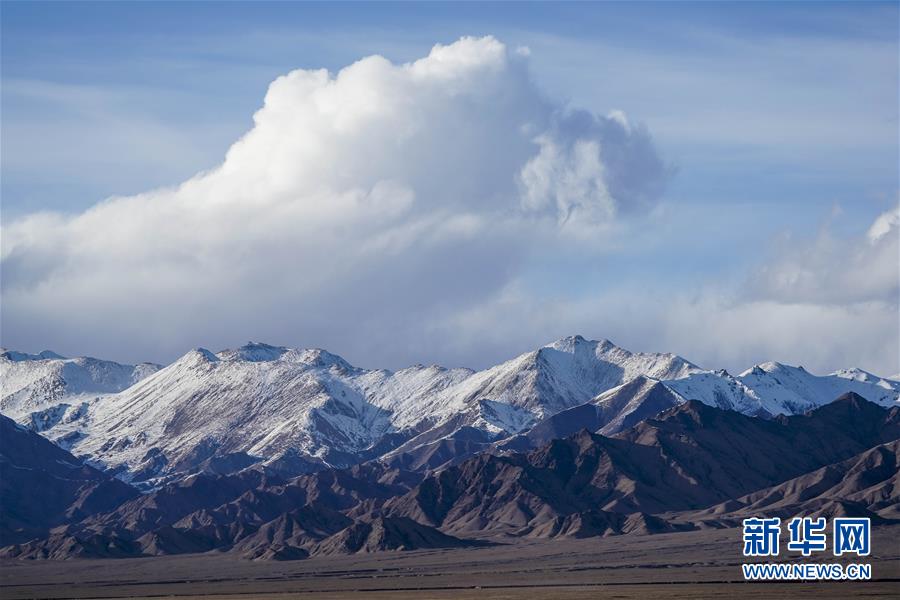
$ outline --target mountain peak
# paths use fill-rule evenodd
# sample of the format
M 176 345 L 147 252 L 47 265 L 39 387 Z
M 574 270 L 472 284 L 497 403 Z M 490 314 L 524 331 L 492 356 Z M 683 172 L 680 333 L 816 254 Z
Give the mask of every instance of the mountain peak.
M 562 338 L 548 344 L 543 347 L 565 352 L 573 352 L 576 348 L 583 347 L 589 347 L 600 348 L 606 350 L 613 348 L 620 348 L 607 339 L 595 340 L 590 340 L 580 335 L 576 334 Z
M 336 366 L 343 369 L 350 370 L 355 368 L 340 356 L 329 352 L 320 348 L 308 348 L 310 349 L 297 350 L 292 353 L 297 361 L 308 364 L 315 367 L 329 367 Z
M 760 369 L 764 371 L 769 373 L 784 370 L 786 365 L 776 361 L 767 361 L 757 365 Z
M 329 368 L 333 366 L 349 370 L 354 368 L 341 357 L 320 348 L 308 348 L 298 349 L 282 346 L 277 346 L 264 343 L 251 341 L 244 345 L 234 349 L 221 350 L 216 356 L 220 359 L 228 361 L 257 362 L 273 362 L 280 361 L 303 364 L 314 367 L 322 367 Z
M 633 397 L 650 390 L 657 384 L 662 384 L 659 380 L 640 374 L 620 385 L 603 392 L 591 400 L 592 403 L 601 404 L 608 401 L 608 399 L 618 396 L 622 396 Z
M 791 367 L 775 361 L 768 361 L 759 363 L 740 373 L 739 377 L 758 376 L 765 376 L 786 371 L 797 368 Z
M 26 361 L 51 360 L 64 360 L 66 357 L 49 350 L 44 350 L 36 354 L 31 354 L 3 348 L 4 349 L 0 349 L 0 356 L 9 360 L 17 362 Z
M 871 373 L 857 367 L 851 367 L 853 368 L 841 369 L 833 373 L 834 376 L 845 379 L 849 379 L 862 382 L 873 383 L 877 383 L 883 379 Z
M 265 362 L 277 360 L 287 353 L 288 349 L 284 347 L 275 346 L 263 343 L 250 341 L 246 344 L 236 349 L 229 349 L 221 351 L 216 355 L 223 360 L 241 360 L 249 362 Z
M 729 411 L 725 411 L 710 406 L 698 400 L 688 400 L 683 403 L 673 407 L 661 413 L 651 421 L 678 422 L 683 423 L 687 420 L 702 426 L 709 424 L 711 420 L 723 415 L 740 414 Z
M 883 407 L 871 402 L 856 392 L 851 391 L 841 395 L 833 401 L 809 412 L 823 414 L 839 412 L 857 412 L 871 410 L 884 411 Z
M 181 357 L 176 363 L 210 363 L 219 362 L 219 357 L 208 349 L 202 347 L 198 347 L 193 349 Z
M 548 348 L 564 352 L 573 352 L 578 346 L 589 343 L 594 343 L 590 342 L 580 335 L 574 335 L 562 338 L 550 343 L 537 351 L 539 352 L 546 348 Z

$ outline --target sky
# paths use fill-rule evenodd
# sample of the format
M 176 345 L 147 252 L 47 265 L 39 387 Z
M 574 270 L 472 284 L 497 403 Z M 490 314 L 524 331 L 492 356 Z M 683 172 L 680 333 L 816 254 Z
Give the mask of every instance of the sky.
M 486 3 L 2 3 L 0 68 L 0 223 L 2 227 L 0 342 L 5 348 L 167 363 L 195 346 L 222 349 L 252 340 L 292 346 L 323 346 L 360 366 L 396 368 L 419 362 L 482 368 L 570 334 L 609 339 L 631 350 L 676 352 L 703 366 L 740 372 L 759 361 L 776 360 L 822 373 L 854 365 L 885 376 L 900 372 L 898 197 L 898 9 L 896 3 Z

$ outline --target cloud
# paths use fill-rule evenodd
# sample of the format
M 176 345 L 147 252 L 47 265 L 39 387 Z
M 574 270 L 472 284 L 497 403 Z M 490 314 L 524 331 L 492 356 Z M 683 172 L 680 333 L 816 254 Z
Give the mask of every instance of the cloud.
M 426 339 L 427 324 L 490 301 L 515 279 L 537 244 L 550 248 L 563 243 L 571 230 L 586 238 L 621 215 L 645 213 L 655 205 L 669 175 L 646 130 L 618 113 L 606 117 L 571 109 L 546 98 L 531 81 L 527 53 L 511 51 L 491 36 L 435 46 L 427 57 L 399 66 L 380 56 L 369 56 L 333 74 L 323 70 L 297 70 L 272 81 L 251 130 L 230 147 L 222 164 L 177 186 L 105 201 L 74 217 L 49 212 L 29 215 L 2 227 L 3 343 L 9 346 L 41 345 L 126 358 L 169 358 L 197 344 L 218 347 L 251 338 L 331 347 L 367 364 L 402 365 L 423 348 L 444 340 Z
M 827 304 L 843 306 L 863 302 L 883 302 L 896 307 L 900 296 L 900 207 L 896 207 L 878 216 L 865 234 L 848 238 L 836 238 L 827 227 L 811 242 L 787 240 L 770 262 L 762 266 L 751 276 L 746 289 L 747 297 L 783 302 Z
M 473 345 L 496 361 L 510 355 L 508 347 L 524 350 L 574 332 L 605 338 L 632 350 L 676 352 L 707 368 L 726 368 L 736 373 L 769 359 L 803 366 L 816 373 L 828 373 L 843 367 L 858 366 L 887 377 L 900 370 L 900 317 L 898 285 L 900 262 L 898 207 L 879 215 L 868 230 L 841 239 L 825 228 L 815 240 L 793 240 L 732 283 L 721 278 L 698 286 L 659 281 L 646 277 L 637 282 L 612 282 L 601 291 L 574 296 L 556 288 L 537 295 L 519 281 L 512 282 L 487 302 L 469 308 L 433 325 L 438 337 L 454 340 L 448 351 L 462 357 Z
M 882 239 L 892 234 L 896 237 L 896 233 L 900 225 L 900 204 L 898 206 L 879 215 L 873 223 L 867 232 L 867 238 L 872 246 L 879 244 Z
M 658 202 L 671 175 L 646 128 L 616 109 L 605 116 L 571 108 L 543 95 L 532 80 L 529 63 L 543 55 L 511 50 L 490 36 L 435 47 L 426 58 L 401 65 L 373 55 L 336 72 L 298 69 L 273 81 L 248 133 L 231 146 L 221 164 L 174 187 L 102 202 L 80 214 L 35 213 L 2 226 L 2 345 L 30 350 L 52 349 L 71 354 L 89 353 L 124 360 L 168 360 L 199 344 L 216 349 L 254 339 L 277 343 L 324 346 L 365 367 L 400 367 L 420 360 L 481 367 L 571 333 L 607 338 L 635 350 L 675 351 L 705 366 L 741 370 L 756 362 L 776 359 L 822 372 L 853 364 L 884 374 L 898 371 L 898 211 L 888 211 L 857 236 L 842 237 L 825 228 L 812 241 L 787 237 L 752 270 L 728 269 L 730 281 L 698 255 L 718 239 L 695 245 L 734 219 L 720 204 L 695 213 Z
M 519 285 L 513 284 L 489 301 L 435 324 L 434 335 L 449 340 L 444 352 L 454 359 L 464 359 L 474 346 L 490 361 L 501 361 L 517 351 L 525 351 L 575 331 L 594 338 L 603 337 L 632 350 L 675 352 L 706 368 L 726 368 L 734 374 L 769 359 L 804 367 L 817 374 L 829 373 L 843 367 L 858 366 L 886 377 L 897 372 L 900 361 L 898 338 L 900 319 L 895 305 L 885 302 L 866 302 L 843 306 L 742 299 L 731 291 L 714 285 L 700 290 L 642 288 L 635 286 L 616 287 L 605 292 L 582 297 L 557 296 L 541 298 L 526 293 Z
M 555 215 L 560 226 L 571 222 L 593 224 L 606 223 L 615 218 L 618 212 L 646 211 L 655 206 L 670 172 L 655 151 L 649 134 L 643 126 L 632 127 L 623 111 L 613 111 L 605 118 L 599 118 L 585 111 L 578 111 L 555 123 L 554 130 L 534 138 L 541 151 L 522 168 L 519 178 L 522 188 L 523 209 Z M 602 148 L 597 140 L 606 140 Z M 619 198 L 627 198 L 628 202 L 618 202 Z

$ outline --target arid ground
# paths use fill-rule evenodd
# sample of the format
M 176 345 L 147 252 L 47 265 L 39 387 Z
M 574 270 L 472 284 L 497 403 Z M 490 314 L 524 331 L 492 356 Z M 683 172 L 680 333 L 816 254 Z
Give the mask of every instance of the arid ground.
M 614 598 L 796 598 L 898 597 L 900 593 L 900 526 L 875 528 L 872 556 L 867 559 L 873 566 L 872 582 L 766 583 L 744 583 L 741 576 L 741 530 L 715 530 L 648 536 L 623 536 L 578 540 L 522 541 L 486 548 L 420 551 L 323 558 L 286 562 L 242 560 L 219 554 L 112 560 L 6 561 L 0 563 L 3 599 L 40 598 L 140 598 L 163 597 L 190 598 L 430 598 L 551 599 Z M 808 562 L 833 562 L 831 554 L 820 554 Z M 784 555 L 781 560 L 799 560 L 799 555 Z

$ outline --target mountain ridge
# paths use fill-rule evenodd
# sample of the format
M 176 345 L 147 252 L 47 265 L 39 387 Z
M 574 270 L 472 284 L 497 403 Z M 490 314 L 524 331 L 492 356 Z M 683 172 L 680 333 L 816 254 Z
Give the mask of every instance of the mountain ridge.
M 99 467 L 112 469 L 124 480 L 148 488 L 204 471 L 235 472 L 254 464 L 269 466 L 290 475 L 380 458 L 424 470 L 443 468 L 485 448 L 564 420 L 571 410 L 606 427 L 605 433 L 621 430 L 674 404 L 696 399 L 713 406 L 769 418 L 780 413 L 797 414 L 816 407 L 845 392 L 856 391 L 883 405 L 897 404 L 900 384 L 852 368 L 827 376 L 814 376 L 801 368 L 765 362 L 735 377 L 724 371 L 705 371 L 675 354 L 629 352 L 607 340 L 593 341 L 572 335 L 482 371 L 418 365 L 397 371 L 358 369 L 339 356 L 322 349 L 298 349 L 255 342 L 215 353 L 198 347 L 164 368 L 106 367 L 113 378 L 94 387 L 121 387 L 123 374 L 138 379 L 116 393 L 89 393 L 65 377 L 28 411 L 20 390 L 40 396 L 40 388 L 9 385 L 5 376 L 0 406 L 15 406 L 14 417 Z M 25 355 L 8 351 L 0 359 L 0 365 L 13 381 L 26 381 L 25 370 L 37 381 L 50 380 L 60 364 L 91 364 L 97 359 L 62 359 L 52 353 Z M 642 401 L 650 388 L 657 403 Z

